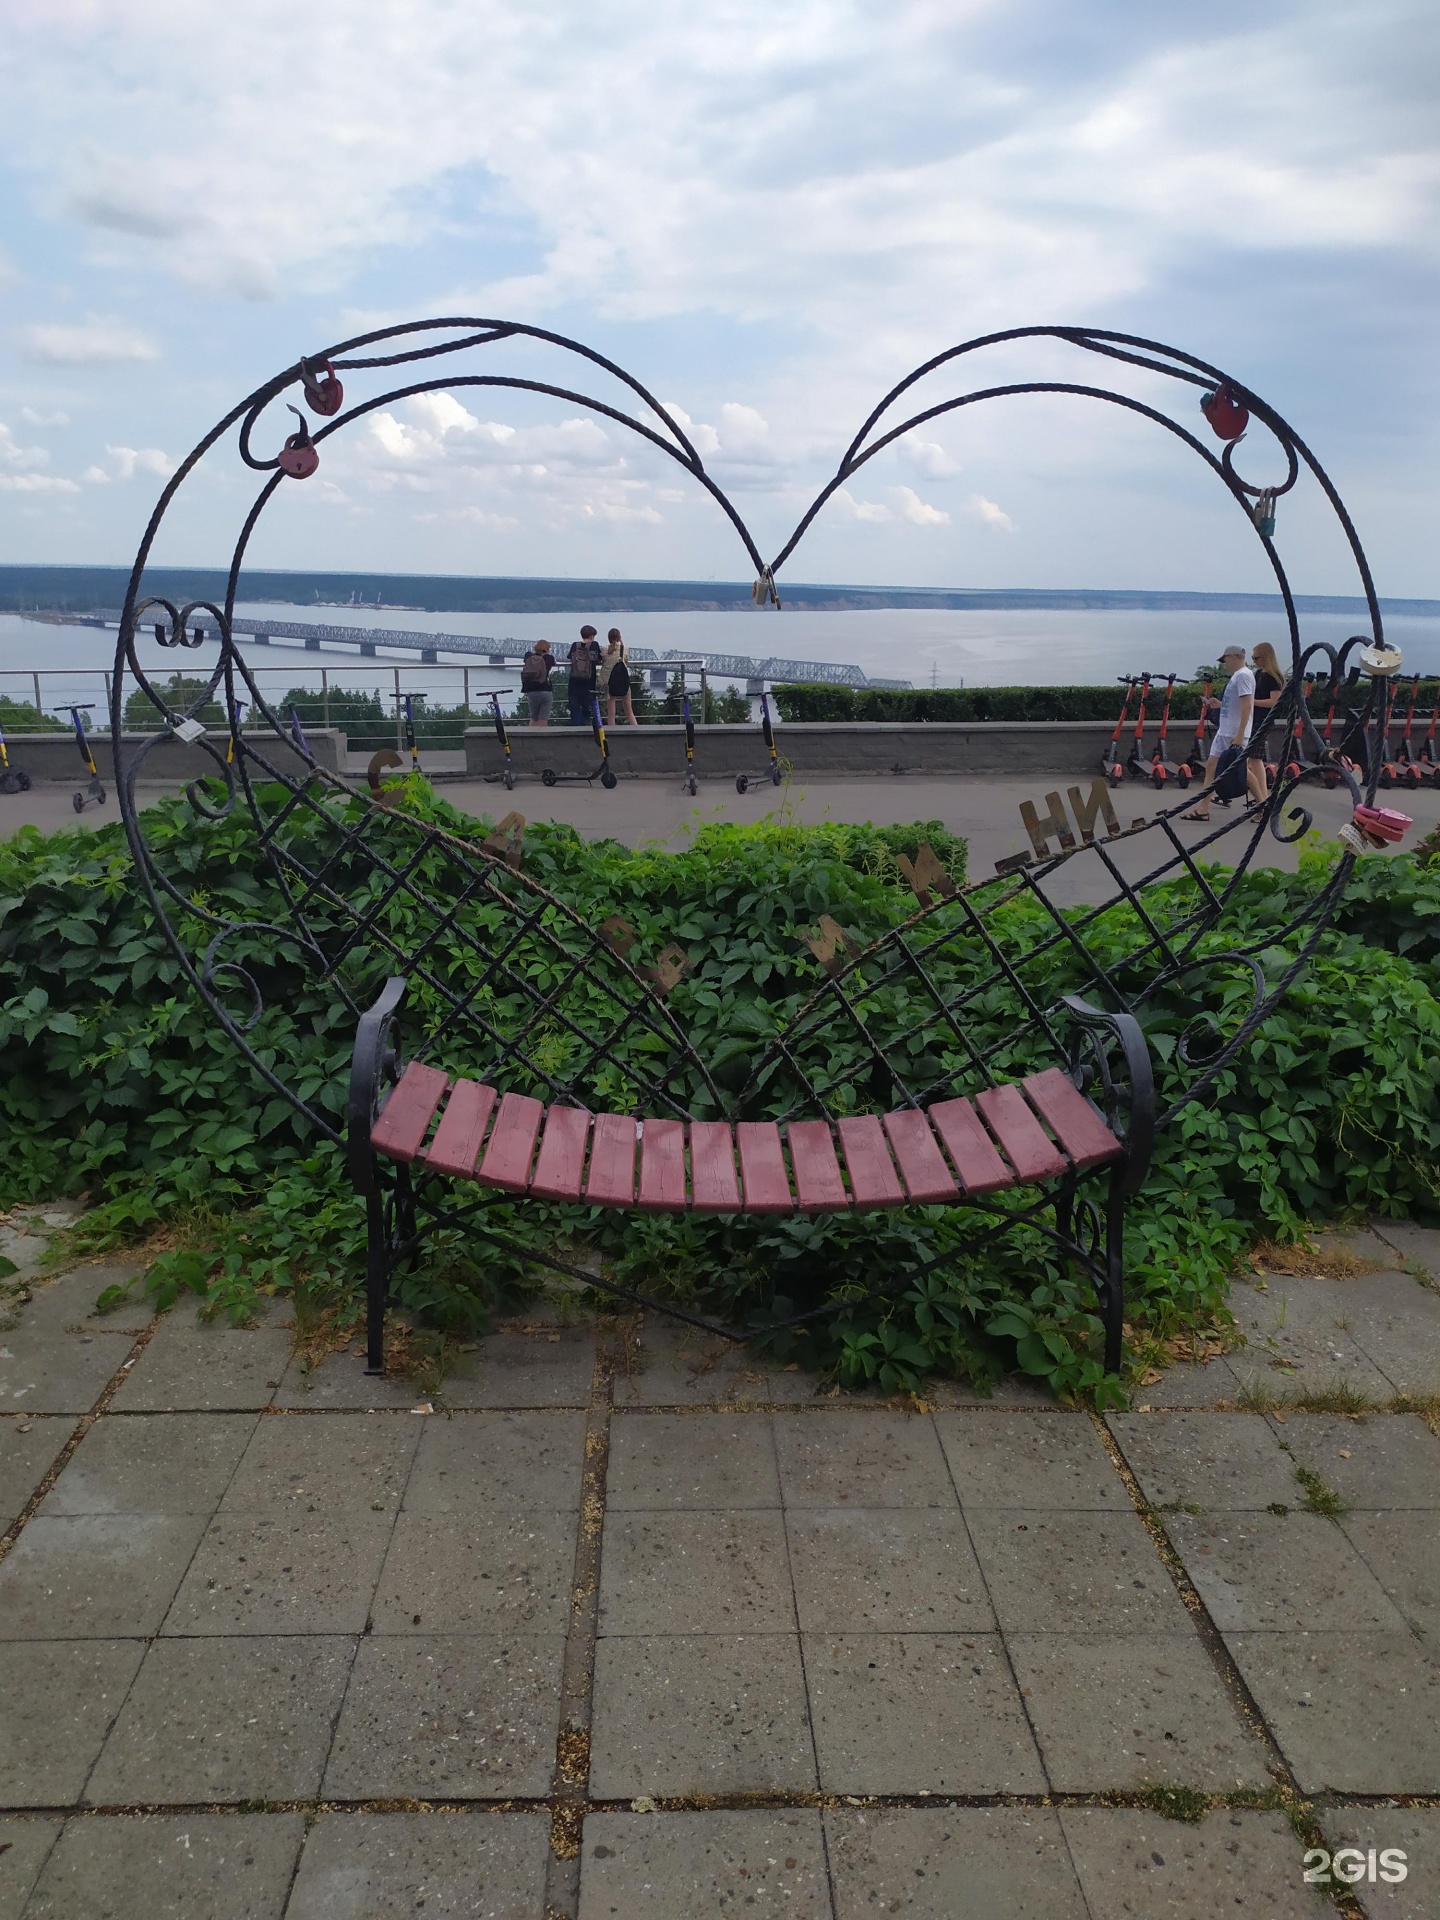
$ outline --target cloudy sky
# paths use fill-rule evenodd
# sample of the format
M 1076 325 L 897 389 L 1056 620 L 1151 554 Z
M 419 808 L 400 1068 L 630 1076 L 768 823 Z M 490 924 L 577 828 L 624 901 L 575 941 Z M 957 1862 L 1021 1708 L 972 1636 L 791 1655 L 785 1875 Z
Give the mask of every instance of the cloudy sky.
M 304 353 L 369 327 L 442 313 L 515 318 L 580 338 L 630 368 L 683 423 L 767 554 L 776 551 L 875 399 L 919 360 L 979 332 L 1039 322 L 1081 322 L 1165 339 L 1235 371 L 1291 420 L 1333 472 L 1371 552 L 1382 593 L 1436 596 L 1437 13 L 1433 5 L 1272 0 L 1155 7 L 1130 0 L 723 0 L 693 11 L 652 0 L 185 0 L 9 0 L 0 33 L 0 561 L 126 561 L 172 464 L 242 395 Z M 315 478 L 285 486 L 251 549 L 261 564 L 448 571 L 744 577 L 749 566 L 721 516 L 666 459 L 574 405 L 477 388 L 384 406 L 331 442 Z M 921 584 L 1250 588 L 1267 583 L 1257 542 L 1195 457 L 1157 429 L 1094 402 L 1035 397 L 991 403 L 921 429 L 854 477 L 795 555 L 792 578 Z M 220 562 L 256 486 L 230 448 L 217 449 L 183 490 L 156 557 Z M 1042 342 L 999 351 L 922 391 L 927 405 L 973 384 L 1105 376 L 1195 422 L 1194 394 Z M 1352 591 L 1354 582 L 1315 498 L 1300 491 L 1281 503 L 1279 539 L 1302 590 Z M 615 399 L 607 383 L 554 353 L 509 346 L 472 354 L 454 371 L 516 373 Z M 1237 464 L 1258 482 L 1281 477 L 1274 443 L 1252 431 Z M 354 398 L 383 390 L 369 374 L 346 378 Z

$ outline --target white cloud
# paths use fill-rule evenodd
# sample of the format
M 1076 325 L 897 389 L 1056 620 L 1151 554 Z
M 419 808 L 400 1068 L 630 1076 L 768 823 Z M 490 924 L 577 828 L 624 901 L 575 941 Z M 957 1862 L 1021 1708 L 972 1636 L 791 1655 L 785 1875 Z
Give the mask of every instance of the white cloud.
M 997 503 L 976 492 L 970 495 L 967 504 L 967 512 L 987 527 L 998 531 L 1012 532 L 1016 530 L 1014 521 Z
M 901 486 L 893 489 L 900 517 L 912 524 L 923 527 L 949 525 L 950 514 L 925 502 L 909 487 Z
M 92 317 L 84 324 L 34 324 L 20 329 L 15 340 L 24 359 L 43 364 L 84 367 L 102 367 L 159 361 L 160 351 L 148 337 L 121 322 Z
M 961 467 L 939 443 L 917 439 L 912 433 L 895 443 L 896 455 L 923 478 L 937 480 L 953 477 L 961 471 Z
M 175 472 L 176 464 L 160 449 L 151 447 L 136 449 L 125 446 L 107 445 L 106 451 L 112 463 L 113 477 L 124 482 L 140 474 L 166 478 Z
M 70 415 L 62 411 L 43 413 L 24 405 L 20 411 L 20 417 L 28 425 L 39 428 L 63 427 L 69 424 Z
M 0 491 L 19 494 L 74 494 L 81 490 L 77 482 L 66 478 L 33 472 L 0 472 Z
M 863 501 L 856 498 L 844 487 L 836 489 L 831 502 L 842 517 L 857 521 L 879 524 L 889 522 L 895 517 L 890 509 L 880 501 Z
M 49 458 L 48 451 L 39 447 L 25 447 L 20 444 L 9 425 L 0 421 L 0 464 L 12 470 L 32 470 L 47 465 Z

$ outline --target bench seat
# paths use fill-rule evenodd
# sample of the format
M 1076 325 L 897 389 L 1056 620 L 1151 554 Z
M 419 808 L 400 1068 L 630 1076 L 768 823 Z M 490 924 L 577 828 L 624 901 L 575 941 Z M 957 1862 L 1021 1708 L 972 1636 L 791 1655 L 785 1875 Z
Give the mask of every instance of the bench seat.
M 369 1137 L 376 1152 L 392 1160 L 534 1198 L 659 1212 L 817 1214 L 911 1204 L 948 1203 L 1084 1173 L 1121 1159 L 1124 1149 L 1093 1104 L 1058 1067 L 978 1094 L 888 1113 L 790 1122 L 683 1121 L 597 1113 L 496 1089 L 417 1062 L 408 1065 L 378 1114 Z

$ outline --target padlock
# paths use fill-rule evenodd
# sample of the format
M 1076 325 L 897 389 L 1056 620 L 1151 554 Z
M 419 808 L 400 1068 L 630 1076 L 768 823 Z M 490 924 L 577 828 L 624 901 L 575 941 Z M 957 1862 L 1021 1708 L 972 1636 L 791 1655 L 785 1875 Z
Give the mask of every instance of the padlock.
M 303 389 L 307 403 L 315 413 L 328 417 L 338 413 L 343 403 L 343 387 L 330 362 L 322 362 L 323 373 L 317 375 L 314 363 L 302 359 L 301 364 Z
M 298 410 L 290 406 L 300 423 L 299 430 L 287 439 L 277 461 L 279 468 L 290 477 L 301 479 L 309 477 L 317 470 L 319 463 L 318 451 L 311 441 L 306 423 Z
M 1208 422 L 1219 439 L 1233 442 L 1245 433 L 1249 421 L 1248 411 L 1227 383 L 1201 397 L 1200 406 Z
M 1377 840 L 1394 843 L 1400 841 L 1413 823 L 1413 819 L 1402 812 L 1389 808 L 1377 808 L 1363 805 L 1356 808 L 1353 817 L 1355 822 L 1368 835 Z
M 1273 537 L 1276 523 L 1275 512 L 1275 492 L 1269 488 L 1261 491 L 1252 508 L 1252 517 L 1259 532 L 1267 540 Z

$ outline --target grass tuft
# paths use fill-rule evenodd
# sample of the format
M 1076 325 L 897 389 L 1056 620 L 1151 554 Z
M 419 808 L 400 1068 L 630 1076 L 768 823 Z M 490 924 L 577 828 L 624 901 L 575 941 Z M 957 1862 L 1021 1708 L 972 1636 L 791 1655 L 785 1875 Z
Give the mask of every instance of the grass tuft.
M 1337 1521 L 1348 1509 L 1341 1496 L 1324 1482 L 1312 1469 L 1298 1465 L 1295 1471 L 1295 1479 L 1304 1491 L 1305 1497 L 1301 1504 L 1304 1510 Z

